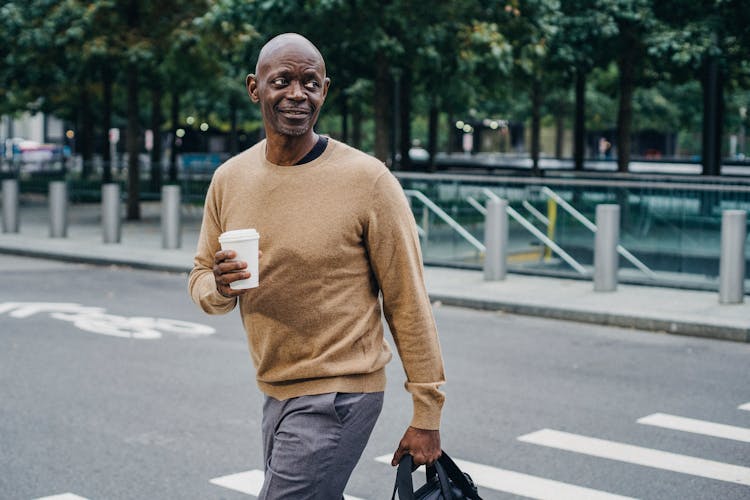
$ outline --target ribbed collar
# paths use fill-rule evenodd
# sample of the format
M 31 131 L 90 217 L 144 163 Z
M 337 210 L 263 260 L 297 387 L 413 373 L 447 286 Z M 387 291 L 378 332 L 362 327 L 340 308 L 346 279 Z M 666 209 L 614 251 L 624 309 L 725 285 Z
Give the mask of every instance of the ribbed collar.
M 326 163 L 336 149 L 339 147 L 340 143 L 330 137 L 325 151 L 319 157 L 312 161 L 304 164 L 286 166 L 278 165 L 267 160 L 265 152 L 266 150 L 266 138 L 258 144 L 258 154 L 262 165 L 266 168 L 276 173 L 287 175 L 293 175 L 297 173 L 301 173 L 322 165 Z

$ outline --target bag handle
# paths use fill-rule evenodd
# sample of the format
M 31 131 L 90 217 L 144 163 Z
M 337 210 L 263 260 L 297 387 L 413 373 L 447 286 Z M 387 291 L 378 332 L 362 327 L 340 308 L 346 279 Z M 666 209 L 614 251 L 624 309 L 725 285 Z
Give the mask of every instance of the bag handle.
M 395 500 L 397 491 L 400 500 L 415 500 L 412 474 L 418 467 L 414 466 L 412 455 L 406 454 L 402 458 L 398 465 L 396 482 L 394 488 L 391 500 Z M 431 476 L 437 475 L 440 485 L 441 491 L 445 500 L 454 500 L 448 481 L 448 473 L 440 462 L 436 462 L 434 465 L 429 467 L 428 474 L 428 481 Z
M 464 474 L 450 457 L 443 450 L 441 455 L 435 465 L 441 465 L 444 469 L 447 475 L 462 492 L 466 498 L 473 500 L 482 500 L 469 482 Z

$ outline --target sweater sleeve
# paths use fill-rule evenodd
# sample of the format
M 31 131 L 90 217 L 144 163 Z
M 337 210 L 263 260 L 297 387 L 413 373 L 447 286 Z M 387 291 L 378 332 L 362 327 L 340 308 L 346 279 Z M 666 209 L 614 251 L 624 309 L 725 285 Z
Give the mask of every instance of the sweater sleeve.
M 188 286 L 192 300 L 204 311 L 209 314 L 224 314 L 233 310 L 237 303 L 237 297 L 226 298 L 218 292 L 213 272 L 214 255 L 220 248 L 218 238 L 222 231 L 219 221 L 218 204 L 215 185 L 213 180 L 207 192 L 204 209 L 204 213 L 193 268 L 189 275 Z
M 366 239 L 371 265 L 382 292 L 384 313 L 392 334 L 407 377 L 405 387 L 412 397 L 414 406 L 411 426 L 422 429 L 439 429 L 441 412 L 445 396 L 438 388 L 445 380 L 442 356 L 431 305 L 424 282 L 421 252 L 414 218 L 401 186 L 390 172 L 383 172 L 375 183 L 367 227 Z

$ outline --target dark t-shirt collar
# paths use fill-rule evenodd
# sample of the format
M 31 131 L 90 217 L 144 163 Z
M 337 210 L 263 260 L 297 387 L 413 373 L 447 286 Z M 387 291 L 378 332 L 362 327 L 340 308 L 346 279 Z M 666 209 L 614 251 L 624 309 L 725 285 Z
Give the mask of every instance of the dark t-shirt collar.
M 316 143 L 313 147 L 303 158 L 298 161 L 295 165 L 300 165 L 311 162 L 321 156 L 325 150 L 327 146 L 328 142 L 328 138 L 320 134 Z

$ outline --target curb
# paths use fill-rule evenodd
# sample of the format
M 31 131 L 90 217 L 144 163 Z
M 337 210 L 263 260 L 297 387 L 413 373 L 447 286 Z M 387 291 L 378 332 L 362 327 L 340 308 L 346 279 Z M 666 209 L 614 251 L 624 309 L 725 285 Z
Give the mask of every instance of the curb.
M 440 302 L 445 305 L 490 311 L 500 311 L 513 314 L 601 325 L 636 329 L 648 331 L 746 343 L 750 343 L 750 328 L 712 325 L 712 324 L 650 318 L 628 315 L 534 305 L 488 299 L 464 297 L 442 293 L 432 293 L 428 291 L 431 302 Z M 120 266 L 136 269 L 177 273 L 189 273 L 193 267 L 177 264 L 139 261 L 109 257 L 102 257 L 31 249 L 27 248 L 0 247 L 0 254 L 5 254 L 103 266 Z
M 445 305 L 463 307 L 481 310 L 498 311 L 514 314 L 602 325 L 636 329 L 663 333 L 748 343 L 750 342 L 750 328 L 712 325 L 712 324 L 648 318 L 631 315 L 604 313 L 583 310 L 565 309 L 548 306 L 542 306 L 475 298 L 460 297 L 437 293 L 429 293 L 432 302 L 438 301 Z
M 137 269 L 178 273 L 189 273 L 193 267 L 177 264 L 173 264 L 153 262 L 147 262 L 109 257 L 100 257 L 85 255 L 28 249 L 20 249 L 9 247 L 0 247 L 0 254 L 4 254 L 35 258 L 39 258 L 66 262 L 88 264 L 100 266 L 119 266 Z

